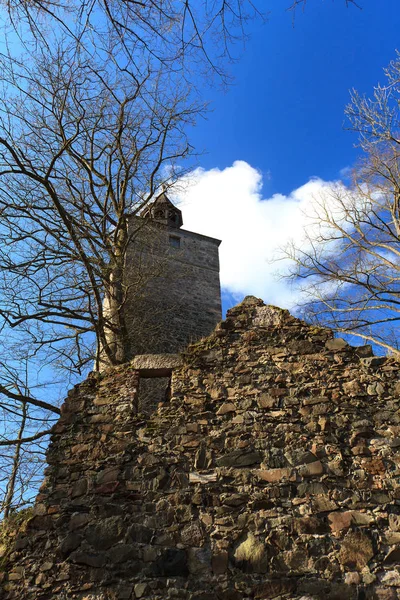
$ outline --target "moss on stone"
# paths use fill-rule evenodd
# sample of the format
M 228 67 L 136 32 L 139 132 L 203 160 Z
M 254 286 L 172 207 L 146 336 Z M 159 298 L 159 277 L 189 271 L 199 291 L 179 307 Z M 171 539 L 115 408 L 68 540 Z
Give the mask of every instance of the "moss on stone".
M 18 511 L 14 511 L 5 519 L 0 522 L 0 571 L 4 570 L 8 560 L 8 558 L 13 548 L 14 541 L 18 534 L 25 532 L 27 524 L 33 515 L 33 507 L 28 507 Z

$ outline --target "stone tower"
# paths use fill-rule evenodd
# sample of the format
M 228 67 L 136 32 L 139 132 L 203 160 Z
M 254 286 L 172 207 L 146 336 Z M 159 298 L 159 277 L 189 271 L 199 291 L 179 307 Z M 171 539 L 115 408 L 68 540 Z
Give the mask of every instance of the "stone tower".
M 183 221 L 181 211 L 173 205 L 163 191 L 146 209 L 140 217 L 135 216 L 130 218 L 129 233 L 132 237 L 132 242 L 128 249 L 126 261 L 126 279 L 127 291 L 126 312 L 132 355 L 141 354 L 174 353 L 181 351 L 187 344 L 210 334 L 221 318 L 221 307 L 218 248 L 220 244 L 220 240 L 182 229 Z

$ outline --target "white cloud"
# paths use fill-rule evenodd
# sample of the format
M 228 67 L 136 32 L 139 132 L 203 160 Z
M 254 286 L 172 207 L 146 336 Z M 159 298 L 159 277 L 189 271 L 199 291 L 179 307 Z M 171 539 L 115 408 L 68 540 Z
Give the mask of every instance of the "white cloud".
M 353 171 L 353 168 L 349 166 L 344 166 L 339 172 L 340 177 L 344 179 L 348 179 L 350 178 Z
M 312 179 L 288 195 L 276 194 L 269 198 L 262 198 L 262 174 L 244 161 L 236 161 L 232 166 L 222 170 L 216 169 L 209 170 L 197 169 L 183 180 L 185 191 L 177 191 L 175 196 L 183 210 L 184 228 L 220 239 L 221 284 L 224 289 L 239 297 L 250 294 L 260 297 L 267 303 L 289 308 L 295 305 L 299 297 L 299 291 L 292 288 L 288 281 L 277 279 L 275 272 L 287 269 L 288 264 L 272 262 L 284 245 L 292 239 L 300 243 L 304 235 L 304 228 L 307 224 L 307 215 L 314 213 L 313 206 L 316 197 L 333 184 L 317 178 Z

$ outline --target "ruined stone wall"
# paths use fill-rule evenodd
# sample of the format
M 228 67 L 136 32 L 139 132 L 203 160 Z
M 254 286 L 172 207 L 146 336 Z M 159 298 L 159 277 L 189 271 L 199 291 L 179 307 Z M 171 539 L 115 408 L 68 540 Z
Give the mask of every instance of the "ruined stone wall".
M 149 222 L 136 233 L 126 257 L 127 273 L 126 281 L 128 288 L 126 307 L 126 313 L 131 342 L 131 355 L 168 352 L 172 353 L 182 350 L 188 343 L 210 334 L 216 325 L 222 319 L 219 274 L 218 240 L 183 230 Z M 172 246 L 170 238 L 179 241 L 179 248 Z
M 284 312 L 251 298 L 229 312 L 226 319 L 209 338 L 190 348 L 172 375 L 171 398 L 146 420 L 135 410 L 139 372 L 128 366 L 112 370 L 77 387 L 66 401 L 60 421 L 54 428 L 45 480 L 37 500 L 34 517 L 16 543 L 4 575 L 2 600 L 41 600 L 57 598 L 89 600 L 146 599 L 231 600 L 259 599 L 390 600 L 400 599 L 400 459 L 399 364 L 392 359 L 372 357 L 369 347 L 354 349 L 328 331 L 310 327 Z

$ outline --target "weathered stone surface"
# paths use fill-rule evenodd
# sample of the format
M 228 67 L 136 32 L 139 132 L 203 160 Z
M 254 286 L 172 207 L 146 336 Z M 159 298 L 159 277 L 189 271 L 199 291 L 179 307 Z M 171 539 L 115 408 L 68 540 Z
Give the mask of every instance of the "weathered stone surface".
M 226 573 L 228 568 L 228 552 L 224 551 L 219 551 L 212 556 L 212 570 L 215 575 L 222 575 Z
M 348 533 L 347 533 L 343 541 L 338 555 L 338 559 L 341 564 L 349 568 L 352 568 L 361 571 L 368 563 L 374 555 L 372 543 L 370 538 L 366 534 L 359 531 L 353 531 Z
M 135 560 L 139 557 L 140 553 L 136 545 L 130 544 L 118 544 L 109 549 L 107 556 L 109 560 L 112 564 L 117 564 L 125 562 L 132 560 Z
M 204 540 L 204 537 L 202 529 L 199 524 L 193 523 L 184 528 L 181 533 L 181 539 L 182 543 L 188 546 L 196 547 L 201 546 Z
M 209 547 L 202 548 L 189 548 L 188 552 L 187 567 L 190 574 L 196 576 L 209 575 L 211 568 L 211 551 Z
M 390 514 L 389 517 L 389 526 L 391 530 L 398 532 L 400 532 L 400 514 Z
M 140 371 L 147 376 L 165 376 L 165 372 L 168 375 L 172 369 L 178 368 L 182 364 L 182 360 L 180 354 L 143 354 L 134 356 L 131 363 L 132 368 Z
M 400 565 L 400 547 L 399 547 L 392 549 L 385 558 L 384 560 L 384 564 L 387 565 Z
M 87 491 L 88 487 L 88 483 L 87 479 L 81 479 L 73 484 L 71 491 L 71 497 L 74 498 L 84 495 Z
M 146 597 L 146 595 L 150 590 L 148 584 L 144 583 L 139 583 L 135 585 L 134 589 L 135 597 L 138 598 L 142 598 Z
M 288 468 L 262 470 L 261 469 L 256 472 L 259 478 L 270 483 L 277 482 L 293 477 L 293 469 Z
M 400 587 L 400 572 L 397 570 L 389 570 L 391 571 L 386 571 L 382 577 L 382 583 L 391 586 L 398 588 Z
M 281 579 L 264 583 L 257 587 L 255 593 L 254 598 L 258 600 L 269 600 L 275 598 L 279 598 L 287 594 L 290 594 L 294 592 L 296 588 L 296 582 L 292 579 L 287 579 L 281 578 Z
M 348 344 L 344 339 L 340 338 L 334 338 L 329 340 L 328 340 L 325 345 L 328 350 L 336 351 L 340 351 L 345 350 L 348 346 Z
M 232 452 L 216 459 L 216 464 L 221 467 L 243 467 L 253 465 L 261 462 L 263 457 L 261 453 L 256 451 L 236 450 Z
M 96 568 L 99 568 L 104 566 L 106 562 L 106 558 L 103 554 L 83 552 L 79 551 L 74 551 L 69 557 L 70 561 L 78 564 Z
M 302 465 L 298 467 L 298 473 L 303 477 L 310 477 L 323 474 L 324 470 L 323 464 L 319 460 L 314 462 Z
M 231 413 L 236 411 L 236 408 L 234 404 L 232 403 L 225 403 L 217 410 L 216 414 L 219 415 L 224 415 L 228 413 Z
M 306 516 L 295 519 L 293 523 L 293 529 L 299 534 L 321 534 L 329 532 L 329 527 L 324 518 L 319 516 Z
M 328 520 L 329 518 L 331 528 L 333 532 L 339 532 L 344 529 L 348 529 L 350 527 L 352 520 L 352 516 L 350 511 L 343 512 L 333 512 L 328 515 Z
M 53 600 L 63 594 L 72 600 L 175 600 L 244 600 L 253 599 L 298 600 L 397 600 L 400 596 L 400 494 L 398 485 L 400 473 L 400 365 L 392 358 L 381 359 L 334 339 L 331 332 L 309 326 L 275 307 L 265 307 L 259 299 L 251 298 L 228 312 L 227 318 L 210 337 L 190 347 L 173 371 L 167 397 L 146 418 L 136 409 L 140 372 L 128 364 L 92 377 L 72 391 L 53 430 L 45 482 L 40 491 L 33 518 L 28 521 L 12 549 L 2 551 L 5 570 L 0 576 L 1 600 Z
M 98 472 L 97 476 L 96 477 L 96 483 L 101 485 L 107 483 L 114 482 L 117 480 L 120 473 L 120 469 L 117 467 L 112 467 L 110 468 L 106 468 Z
M 370 515 L 356 511 L 347 511 L 341 512 L 333 512 L 328 515 L 328 520 L 329 518 L 331 528 L 333 532 L 339 532 L 350 527 L 352 523 L 358 525 L 370 525 L 373 521 L 373 517 Z
M 200 473 L 193 472 L 189 474 L 189 482 L 192 483 L 204 483 L 204 484 L 217 481 L 218 477 L 216 472 L 200 474 Z
M 134 542 L 147 544 L 151 542 L 154 533 L 153 529 L 143 525 L 139 524 L 134 524 L 129 528 L 128 533 L 130 539 Z
M 313 453 L 309 451 L 305 451 L 302 449 L 293 449 L 285 452 L 285 457 L 288 461 L 291 466 L 297 466 L 312 463 L 316 461 L 317 457 Z
M 59 547 L 60 552 L 63 557 L 67 556 L 74 550 L 79 546 L 82 540 L 82 536 L 75 532 L 73 533 L 68 533 L 66 537 L 62 541 Z
M 153 566 L 153 572 L 155 576 L 170 577 L 186 577 L 189 573 L 188 568 L 187 551 L 176 549 L 166 549 L 155 562 Z
M 86 525 L 90 520 L 90 516 L 86 513 L 77 513 L 72 515 L 70 521 L 69 525 L 69 529 L 72 531 L 82 527 Z
M 84 534 L 87 541 L 94 549 L 103 550 L 107 549 L 122 539 L 125 533 L 123 522 L 121 517 L 110 517 L 104 519 L 97 523 L 89 525 L 86 529 Z
M 361 360 L 362 364 L 368 367 L 377 367 L 385 363 L 387 358 L 383 357 L 370 357 L 368 358 L 362 358 Z

